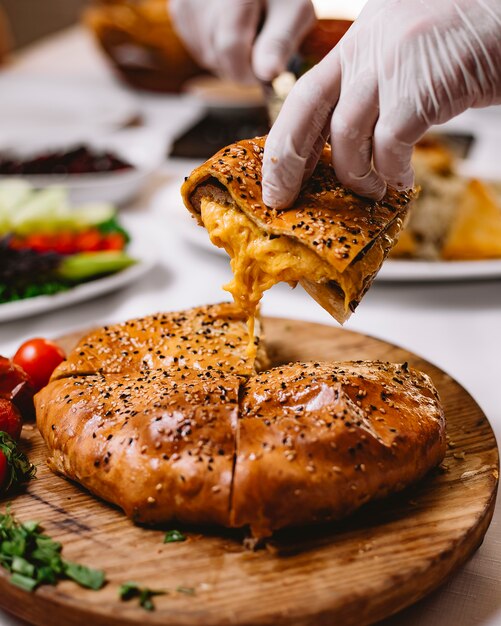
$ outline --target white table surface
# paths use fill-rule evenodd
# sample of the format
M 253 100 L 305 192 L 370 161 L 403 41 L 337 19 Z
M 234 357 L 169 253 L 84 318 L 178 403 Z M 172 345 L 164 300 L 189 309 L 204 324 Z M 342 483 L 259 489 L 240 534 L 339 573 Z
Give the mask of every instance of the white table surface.
M 501 383 L 501 280 L 439 284 L 395 284 L 375 283 L 346 327 L 388 340 L 423 356 L 451 374 L 473 395 L 486 413 L 499 439 L 501 435 L 501 404 L 499 400 L 499 387 Z M 170 310 L 223 300 L 225 296 L 220 287 L 231 275 L 225 258 L 197 248 L 183 238 L 176 227 L 176 217 L 182 210 L 177 190 L 183 176 L 190 172 L 194 163 L 169 159 L 158 174 L 154 183 L 134 204 L 124 209 L 122 215 L 133 232 L 135 223 L 151 226 L 151 247 L 158 251 L 158 264 L 140 283 L 113 294 L 62 310 L 23 320 L 0 324 L 0 354 L 10 355 L 24 339 L 34 336 L 55 336 L 75 329 L 163 310 Z M 483 544 L 470 561 L 440 589 L 416 605 L 385 622 L 397 626 L 501 626 L 501 508 L 499 505 Z M 72 29 L 34 46 L 17 58 L 9 70 L 18 74 L 26 73 L 79 75 L 104 80 L 112 80 L 110 72 L 87 35 L 81 29 Z M 263 314 L 289 317 L 331 324 L 330 316 L 299 289 L 294 291 L 281 284 L 266 294 L 263 303 Z M 158 124 L 172 134 L 175 127 L 181 128 L 197 109 L 195 104 L 170 98 L 145 98 L 146 107 L 151 114 L 147 123 Z M 0 611 L 0 626 L 15 626 L 21 622 Z M 485 123 L 491 127 L 496 123 L 501 127 L 501 118 L 485 112 Z M 484 123 L 477 113 L 478 124 Z

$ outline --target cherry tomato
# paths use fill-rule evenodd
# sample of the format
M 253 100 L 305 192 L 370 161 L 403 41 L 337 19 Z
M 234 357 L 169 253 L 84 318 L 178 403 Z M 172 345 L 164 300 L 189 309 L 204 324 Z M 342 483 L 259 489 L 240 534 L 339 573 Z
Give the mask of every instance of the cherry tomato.
M 22 367 L 29 376 L 36 392 L 47 384 L 54 370 L 65 358 L 64 351 L 55 343 L 43 338 L 34 338 L 22 344 L 16 353 L 13 358 L 14 363 Z
M 0 356 L 0 398 L 12 401 L 21 413 L 23 419 L 34 419 L 35 415 L 33 400 L 34 390 L 29 376 L 22 368 L 12 362 L 10 359 Z
M 6 482 L 9 469 L 7 459 L 3 452 L 0 452 L 0 491 L 5 482 Z
M 105 236 L 103 241 L 102 250 L 120 250 L 124 249 L 125 245 L 125 240 L 122 234 L 116 232 L 114 233 L 110 233 Z
M 101 249 L 102 236 L 98 229 L 92 228 L 78 234 L 75 239 L 75 248 L 77 252 L 93 252 Z
M 6 432 L 9 435 L 15 440 L 18 441 L 20 437 L 22 428 L 22 420 L 20 412 L 14 404 L 9 400 L 0 398 L 0 431 Z

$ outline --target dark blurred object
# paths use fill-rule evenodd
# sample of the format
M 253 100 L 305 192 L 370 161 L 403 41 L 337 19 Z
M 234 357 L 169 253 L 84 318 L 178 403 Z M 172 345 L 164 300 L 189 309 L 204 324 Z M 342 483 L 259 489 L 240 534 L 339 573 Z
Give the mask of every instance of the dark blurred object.
M 168 0 L 94 0 L 91 7 L 84 12 L 84 22 L 93 32 L 103 50 L 123 80 L 135 88 L 159 92 L 177 92 L 186 80 L 203 72 L 188 53 L 173 28 L 167 7 Z
M 306 66 L 303 70 L 304 72 L 323 59 L 340 40 L 351 26 L 353 22 L 349 20 L 333 19 L 319 19 L 314 27 L 305 38 L 300 48 L 300 53 Z
M 80 145 L 70 150 L 64 151 L 47 152 L 30 158 L 23 159 L 19 157 L 7 154 L 0 154 L 0 175 L 27 175 L 50 174 L 81 174 L 119 171 L 133 168 L 131 164 L 120 158 L 112 152 L 92 149 L 84 145 Z
M 8 21 L 3 9 L 0 6 L 0 65 L 4 62 L 7 55 L 10 51 L 12 46 L 12 40 L 11 33 Z
M 174 142 L 170 156 L 177 157 L 199 159 L 206 159 L 227 145 L 241 139 L 263 135 L 269 132 L 268 113 L 265 107 L 245 111 L 239 116 L 234 112 L 230 115 L 224 115 L 210 112 L 194 126 Z
M 13 48 L 18 49 L 60 30 L 72 26 L 77 23 L 81 12 L 89 0 L 0 0 L 1 9 L 6 13 L 12 35 Z

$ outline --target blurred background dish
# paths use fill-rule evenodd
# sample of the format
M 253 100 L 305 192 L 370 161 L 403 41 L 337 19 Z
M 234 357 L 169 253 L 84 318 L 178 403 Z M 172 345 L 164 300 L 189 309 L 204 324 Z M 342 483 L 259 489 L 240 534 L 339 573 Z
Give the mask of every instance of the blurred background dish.
M 13 170 L 28 166 L 31 161 L 31 169 L 44 170 L 44 162 L 50 161 L 51 173 L 26 173 L 21 177 L 37 188 L 43 188 L 55 185 L 65 185 L 72 205 L 93 202 L 106 202 L 121 205 L 135 197 L 146 184 L 164 160 L 169 148 L 168 142 L 163 133 L 146 128 L 131 128 L 108 134 L 87 133 L 78 131 L 50 133 L 15 132 L 8 138 L 0 139 L 0 180 L 8 180 L 13 177 L 2 172 L 10 166 Z M 78 173 L 67 173 L 70 165 Z M 86 167 L 93 168 L 98 171 L 85 171 Z
M 104 203 L 71 207 L 65 188 L 53 187 L 38 191 L 33 188 L 22 178 L 0 182 L 0 320 L 13 319 L 55 308 L 117 288 L 142 275 L 146 269 L 145 261 L 151 258 L 152 237 L 139 234 L 136 226 L 133 237 L 119 220 L 114 206 Z M 130 253 L 130 247 L 141 255 L 137 257 Z M 142 269 L 132 270 L 138 263 Z M 148 256 L 143 249 L 149 250 Z
M 134 88 L 160 92 L 178 92 L 186 80 L 204 71 L 195 62 L 189 54 L 175 32 L 168 11 L 168 0 L 95 0 L 84 14 L 84 21 L 94 34 L 101 48 L 120 77 Z
M 416 145 L 413 158 L 416 182 L 420 192 L 411 212 L 406 226 L 391 253 L 391 257 L 411 260 L 446 261 L 476 261 L 494 259 L 501 259 L 501 176 L 494 180 L 470 178 L 459 173 L 457 165 L 459 161 L 450 146 L 455 144 L 453 135 L 435 132 L 427 135 Z M 463 166 L 463 172 L 468 169 Z

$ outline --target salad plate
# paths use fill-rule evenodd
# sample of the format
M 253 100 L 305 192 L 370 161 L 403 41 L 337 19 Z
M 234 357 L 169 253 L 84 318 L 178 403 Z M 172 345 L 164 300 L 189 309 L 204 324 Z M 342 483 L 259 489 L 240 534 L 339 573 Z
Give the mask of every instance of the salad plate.
M 134 255 L 134 246 L 131 246 L 132 253 L 138 260 L 135 264 L 117 273 L 76 285 L 68 290 L 52 295 L 43 295 L 7 303 L 0 304 L 0 323 L 4 322 L 13 321 L 58 309 L 107 294 L 128 286 L 140 279 L 153 268 L 155 262 L 152 257 Z
M 0 183 L 0 322 L 10 321 L 70 305 L 119 289 L 141 278 L 153 265 L 156 248 L 152 243 L 153 238 L 143 225 L 127 220 L 128 226 L 118 218 L 116 209 L 111 204 L 97 203 L 71 207 L 66 189 L 54 187 L 37 191 L 24 180 L 16 179 L 6 183 Z

